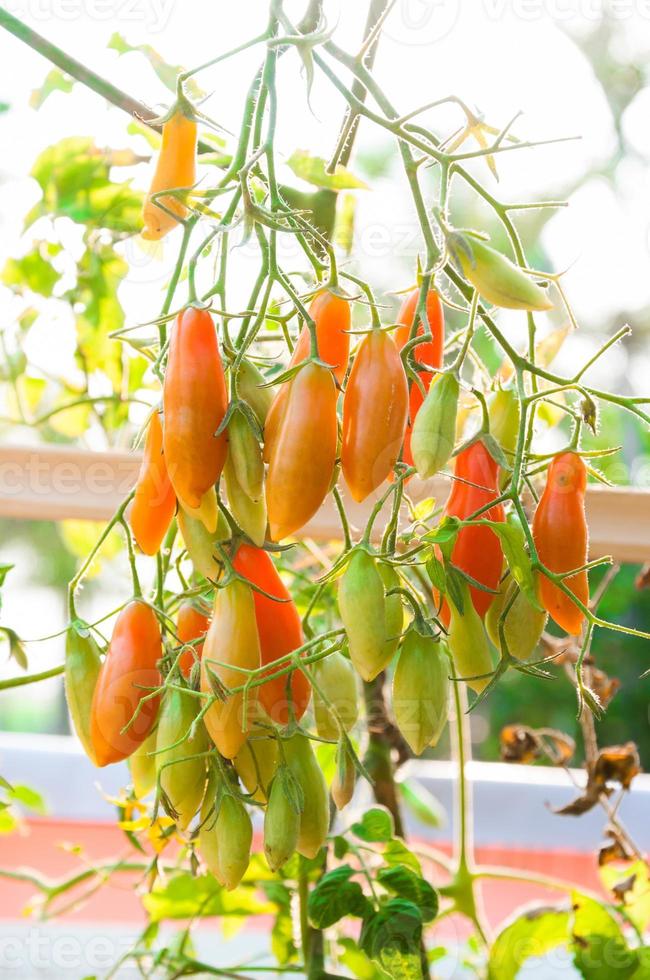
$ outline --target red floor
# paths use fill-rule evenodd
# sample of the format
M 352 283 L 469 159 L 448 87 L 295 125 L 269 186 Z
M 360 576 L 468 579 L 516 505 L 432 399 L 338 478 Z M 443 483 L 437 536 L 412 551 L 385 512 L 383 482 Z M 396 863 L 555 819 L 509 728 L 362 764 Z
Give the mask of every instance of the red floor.
M 103 823 L 77 823 L 40 819 L 27 822 L 23 833 L 0 837 L 0 868 L 14 870 L 37 869 L 39 876 L 54 879 L 81 871 L 88 862 L 119 857 L 139 861 L 138 854 L 128 845 L 122 832 L 115 826 Z M 525 870 L 561 879 L 592 890 L 600 890 L 594 855 L 564 851 L 538 852 L 508 848 L 484 847 L 476 849 L 479 863 Z M 100 889 L 80 908 L 68 913 L 68 917 L 80 921 L 127 922 L 135 926 L 144 918 L 139 899 L 134 890 L 134 875 L 122 873 Z M 558 892 L 519 882 L 489 881 L 483 887 L 484 902 L 489 921 L 493 927 L 504 920 L 519 905 L 531 901 L 554 902 L 563 897 Z M 7 919 L 22 917 L 26 906 L 30 904 L 36 891 L 32 883 L 15 881 L 0 876 L 0 918 Z

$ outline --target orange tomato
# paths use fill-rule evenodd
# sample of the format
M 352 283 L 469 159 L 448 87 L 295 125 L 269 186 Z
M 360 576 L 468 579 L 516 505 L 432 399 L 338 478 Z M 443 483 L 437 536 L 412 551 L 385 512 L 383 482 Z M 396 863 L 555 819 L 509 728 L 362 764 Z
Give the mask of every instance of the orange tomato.
M 337 390 L 330 370 L 314 363 L 308 363 L 290 381 L 285 406 L 277 433 L 273 441 L 266 484 L 266 498 L 269 524 L 272 538 L 279 541 L 301 528 L 318 510 L 330 487 L 335 467 L 337 446 Z
M 209 617 L 200 611 L 191 600 L 184 600 L 177 611 L 176 630 L 179 639 L 182 644 L 189 644 L 200 637 L 204 637 L 209 627 L 210 621 Z M 184 676 L 188 677 L 195 662 L 201 658 L 204 643 L 193 644 L 194 654 L 191 649 L 184 650 L 179 660 L 179 666 Z
M 401 450 L 408 416 L 408 388 L 406 375 L 396 346 L 389 334 L 380 330 L 373 330 L 364 337 L 357 351 L 343 400 L 342 471 L 353 498 L 361 502 L 389 476 Z
M 253 584 L 279 601 L 253 590 L 256 620 L 260 644 L 261 661 L 263 665 L 270 664 L 301 646 L 304 641 L 301 620 L 295 605 L 268 552 L 242 543 L 233 560 L 235 570 Z M 268 681 L 259 688 L 259 699 L 268 716 L 276 723 L 285 725 L 290 721 L 292 707 L 294 719 L 299 720 L 304 713 L 310 698 L 311 686 L 305 675 L 299 670 L 294 670 L 291 676 L 290 687 L 291 703 L 289 703 L 288 676 L 282 676 Z
M 151 186 L 143 207 L 144 229 L 141 236 L 148 240 L 159 240 L 188 215 L 188 209 L 181 201 L 172 196 L 156 199 L 174 214 L 169 214 L 152 199 L 153 195 L 166 190 L 175 190 L 183 188 L 190 188 L 196 183 L 196 160 L 197 126 L 196 121 L 184 114 L 182 110 L 177 110 L 163 126 L 162 143 Z
M 456 478 L 444 509 L 444 514 L 464 520 L 498 496 L 498 466 L 482 442 L 477 441 L 456 456 L 455 467 Z M 499 539 L 491 528 L 481 525 L 463 527 L 458 534 L 451 556 L 452 563 L 487 588 L 497 590 L 503 565 L 503 553 Z M 471 586 L 469 590 L 474 607 L 480 616 L 484 617 L 494 598 L 492 594 Z M 504 521 L 505 517 L 502 504 L 497 504 L 478 518 L 498 522 Z M 439 617 L 446 627 L 450 624 L 450 612 L 444 599 Z
M 164 452 L 169 476 L 178 498 L 188 509 L 199 509 L 205 494 L 212 490 L 223 469 L 227 451 L 227 435 L 214 436 L 226 412 L 228 401 L 226 384 L 213 321 L 209 311 L 190 307 L 178 314 L 172 330 L 163 391 L 164 419 Z
M 317 345 L 319 358 L 330 366 L 339 385 L 343 382 L 348 367 L 350 339 L 349 332 L 351 320 L 350 306 L 347 300 L 327 290 L 323 290 L 316 295 L 310 305 L 309 312 L 316 325 Z M 280 387 L 267 415 L 264 434 L 264 459 L 268 462 L 270 458 L 272 442 L 278 430 L 288 393 L 288 382 Z M 311 335 L 309 329 L 305 324 L 300 334 L 292 355 L 289 368 L 307 359 L 311 352 Z
M 586 564 L 588 552 L 588 529 L 585 515 L 586 467 L 580 456 L 572 452 L 557 454 L 549 466 L 546 485 L 536 510 L 533 522 L 533 536 L 540 561 L 553 573 L 563 573 Z M 576 635 L 580 633 L 585 619 L 584 613 L 561 589 L 540 573 L 539 578 L 540 601 L 554 621 L 569 634 Z M 587 606 L 589 602 L 588 572 L 582 571 L 563 581 L 577 599 Z
M 433 339 L 417 346 L 411 350 L 416 360 L 432 367 L 440 367 L 443 362 L 444 334 L 444 312 L 438 293 L 432 288 L 427 295 L 426 306 L 428 323 Z M 415 317 L 420 290 L 415 288 L 404 300 L 398 313 L 397 322 L 403 325 L 395 331 L 394 336 L 397 348 L 400 352 L 410 338 L 410 333 Z M 405 433 L 402 459 L 409 466 L 414 464 L 410 448 L 410 444 L 413 424 L 424 399 L 420 386 L 411 380 L 409 395 L 409 418 Z M 427 392 L 434 377 L 434 372 L 420 371 L 419 376 Z M 424 333 L 424 326 L 421 322 L 416 332 L 419 337 Z
M 123 730 L 133 717 L 141 701 L 148 693 L 147 688 L 155 688 L 161 684 L 161 676 L 157 664 L 163 652 L 159 625 L 154 611 L 141 600 L 134 600 L 124 607 L 117 618 L 107 653 L 100 670 L 93 696 L 91 710 L 91 739 L 97 766 L 104 766 L 129 757 L 147 737 L 157 717 L 160 697 L 144 701 L 136 719 L 127 730 Z
M 153 555 L 159 550 L 173 518 L 176 506 L 176 498 L 167 470 L 163 452 L 163 434 L 159 415 L 156 410 L 151 417 L 148 428 L 142 464 L 135 490 L 135 494 L 130 514 L 130 523 L 133 534 L 141 550 L 148 555 Z

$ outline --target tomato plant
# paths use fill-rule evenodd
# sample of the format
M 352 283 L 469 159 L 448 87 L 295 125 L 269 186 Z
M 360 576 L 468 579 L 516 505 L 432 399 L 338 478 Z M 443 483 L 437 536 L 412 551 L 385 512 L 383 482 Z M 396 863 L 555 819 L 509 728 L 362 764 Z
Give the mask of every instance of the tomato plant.
M 348 974 L 373 980 L 430 977 L 442 940 L 435 923 L 449 915 L 471 936 L 466 968 L 479 976 L 509 980 L 532 954 L 562 946 L 586 980 L 606 975 L 594 961 L 608 943 L 616 954 L 616 976 L 642 979 L 648 968 L 648 911 L 635 890 L 649 885 L 643 855 L 618 816 L 618 805 L 641 767 L 634 742 L 598 748 L 596 724 L 617 686 L 595 662 L 592 640 L 597 629 L 649 639 L 634 623 L 608 621 L 597 608 L 610 579 L 590 590 L 589 574 L 610 560 L 589 551 L 588 501 L 603 461 L 615 451 L 596 442 L 598 409 L 623 410 L 647 426 L 647 400 L 592 386 L 588 369 L 629 331 L 621 329 L 568 378 L 552 362 L 574 317 L 559 273 L 533 267 L 533 246 L 510 212 L 554 208 L 559 202 L 500 203 L 482 181 L 484 164 L 494 175 L 501 153 L 535 145 L 485 122 L 456 97 L 448 99 L 461 124 L 452 130 L 398 111 L 373 74 L 372 59 L 391 5 L 379 0 L 359 57 L 345 54 L 322 19 L 322 3 L 309 5 L 316 16 L 294 24 L 282 0 L 273 0 L 260 32 L 230 53 L 175 73 L 147 48 L 162 82 L 171 83 L 172 105 L 160 118 L 59 51 L 55 58 L 81 83 L 137 115 L 157 149 L 142 192 L 111 179 L 119 151 L 105 157 L 88 142 L 65 143 L 34 168 L 44 199 L 32 216 L 68 218 L 84 228 L 84 248 L 67 301 L 76 319 L 76 357 L 85 387 L 32 418 L 27 360 L 10 351 L 5 376 L 21 418 L 55 440 L 79 436 L 97 423 L 110 438 L 145 437 L 140 475 L 70 580 L 64 663 L 52 670 L 0 682 L 0 691 L 63 673 L 72 723 L 90 762 L 99 767 L 129 759 L 129 785 L 119 797 L 120 825 L 137 856 L 83 872 L 101 882 L 128 870 L 136 875 L 149 926 L 122 960 L 170 977 L 212 972 L 245 977 L 249 964 L 229 969 L 196 958 L 189 930 L 205 916 L 274 916 L 270 943 L 279 970 L 318 980 Z M 544 685 L 552 676 L 574 690 L 586 754 L 586 786 L 564 816 L 603 808 L 611 841 L 599 856 L 605 898 L 567 881 L 478 863 L 471 832 L 468 716 L 504 683 L 523 678 Z M 391 139 L 421 236 L 408 283 L 368 281 L 353 235 L 357 192 L 382 197 L 355 174 L 352 153 L 360 117 Z M 348 108 L 330 160 L 275 146 L 284 112 L 282 76 L 297 49 L 307 82 L 333 86 Z M 404 805 L 430 824 L 436 816 L 415 778 L 396 775 L 404 761 L 445 746 L 448 728 L 457 774 L 453 856 L 407 841 Z M 149 290 L 150 322 L 124 326 L 115 296 L 129 265 L 119 250 L 128 237 L 145 250 L 163 239 L 175 256 L 160 309 Z M 240 132 L 223 134 L 196 79 L 250 47 L 259 57 L 242 105 Z M 123 535 L 130 582 L 119 606 L 91 624 L 80 618 L 81 590 L 112 530 Z M 564 732 L 514 722 L 501 731 L 502 757 L 512 762 L 547 761 L 566 769 L 576 747 Z M 494 928 L 482 900 L 483 881 L 505 879 L 543 885 L 561 896 Z M 51 261 L 65 246 L 51 241 L 5 271 L 6 282 L 24 277 L 23 300 L 50 275 L 50 292 L 64 292 Z M 52 58 L 54 50 L 5 10 L 0 25 Z M 43 912 L 59 911 L 57 900 L 79 881 L 41 886 Z M 156 933 L 161 918 L 190 922 L 178 943 Z M 3 625 L 14 661 L 26 670 L 26 643 Z M 83 182 L 71 179 L 65 167 L 74 155 L 92 170 Z M 21 794 L 1 780 L 5 811 Z M 60 427 L 72 410 L 83 413 L 81 429 Z M 251 249 L 258 263 L 252 282 L 242 260 Z M 94 327 L 100 334 L 98 364 L 87 338 Z M 111 395 L 94 382 L 100 368 L 111 381 Z M 317 542 L 308 537 L 312 520 L 327 528 Z M 463 208 L 486 228 L 464 228 Z

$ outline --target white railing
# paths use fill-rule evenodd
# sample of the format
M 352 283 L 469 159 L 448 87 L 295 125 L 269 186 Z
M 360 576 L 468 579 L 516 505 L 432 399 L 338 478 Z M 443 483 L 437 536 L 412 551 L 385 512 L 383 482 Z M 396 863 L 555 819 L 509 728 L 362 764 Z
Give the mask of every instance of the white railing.
M 57 521 L 68 518 L 103 520 L 109 519 L 135 482 L 140 464 L 140 454 L 119 452 L 91 452 L 74 448 L 55 446 L 7 446 L 0 449 L 0 517 Z M 587 494 L 587 515 L 590 531 L 590 557 L 595 558 L 610 554 L 615 561 L 636 563 L 650 560 L 650 491 L 642 488 L 589 486 Z M 318 513 L 305 527 L 302 534 L 318 541 L 340 538 L 340 521 L 334 504 L 329 497 Z M 409 485 L 409 493 L 416 501 L 430 495 L 443 502 L 449 493 L 449 479 L 438 477 L 423 483 L 415 478 Z M 346 508 L 353 526 L 363 528 L 374 500 L 368 500 L 359 505 L 345 498 Z

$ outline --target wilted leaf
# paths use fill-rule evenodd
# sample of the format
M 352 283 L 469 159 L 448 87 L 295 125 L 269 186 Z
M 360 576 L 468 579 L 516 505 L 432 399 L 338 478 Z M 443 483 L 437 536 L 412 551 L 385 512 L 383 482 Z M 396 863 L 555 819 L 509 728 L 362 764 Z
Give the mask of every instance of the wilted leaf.
M 603 786 L 610 782 L 619 783 L 623 789 L 629 789 L 634 777 L 641 772 L 640 761 L 637 747 L 632 741 L 620 746 L 611 746 L 600 750 L 595 764 L 593 777 L 594 781 Z
M 636 953 L 629 949 L 620 927 L 615 919 L 603 905 L 592 899 L 575 892 L 573 898 L 574 915 L 572 924 L 574 960 L 575 966 L 586 980 L 620 980 L 632 976 L 638 964 Z
M 521 725 L 509 725 L 502 729 L 500 735 L 501 756 L 504 761 L 524 764 L 528 764 L 542 757 L 548 758 L 556 765 L 566 765 L 575 752 L 575 742 L 566 734 L 553 729 L 542 729 L 538 730 Z
M 647 863 L 638 859 L 630 863 L 610 863 L 603 865 L 599 868 L 599 874 L 604 886 L 612 892 L 616 900 L 624 904 L 626 913 L 640 931 L 644 934 L 650 925 L 650 873 Z

